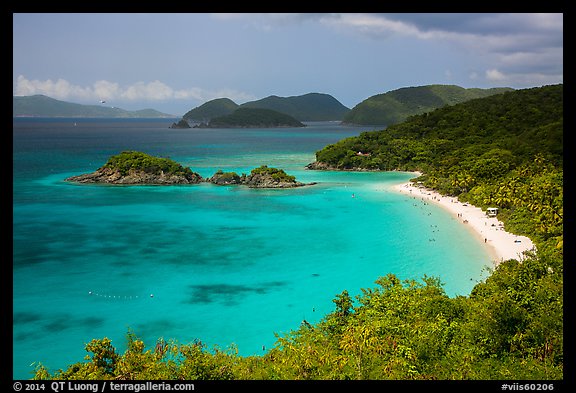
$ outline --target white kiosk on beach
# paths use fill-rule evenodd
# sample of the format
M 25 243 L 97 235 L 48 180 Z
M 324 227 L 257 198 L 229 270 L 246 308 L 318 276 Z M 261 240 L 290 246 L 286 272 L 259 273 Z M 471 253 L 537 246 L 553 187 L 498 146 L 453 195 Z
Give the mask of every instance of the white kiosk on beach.
M 491 207 L 487 208 L 486 214 L 490 217 L 496 217 L 498 212 L 498 208 L 494 207 Z

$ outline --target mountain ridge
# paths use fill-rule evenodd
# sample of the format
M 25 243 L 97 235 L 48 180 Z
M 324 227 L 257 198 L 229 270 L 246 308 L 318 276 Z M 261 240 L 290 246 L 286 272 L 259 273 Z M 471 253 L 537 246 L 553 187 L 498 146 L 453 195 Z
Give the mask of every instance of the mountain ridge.
M 211 119 L 208 124 L 204 123 L 194 126 L 194 128 L 260 128 L 297 127 L 305 127 L 305 125 L 290 115 L 270 109 L 260 108 L 250 108 L 240 107 L 228 115 L 216 117 Z
M 289 115 L 300 121 L 318 121 L 341 120 L 350 110 L 329 94 L 319 93 L 308 93 L 306 94 L 297 96 L 281 97 L 274 95 L 269 96 L 262 99 L 243 103 L 240 107 L 269 109 L 288 114 Z
M 282 97 L 273 95 L 264 98 L 239 105 L 228 98 L 218 98 L 207 102 L 188 111 L 183 117 L 186 121 L 193 122 L 201 122 L 208 123 L 212 118 L 229 115 L 237 109 L 241 108 L 264 109 L 268 109 L 288 115 L 299 121 L 318 121 L 341 120 L 350 109 L 346 107 L 331 95 L 322 93 L 309 93 L 299 96 Z
M 183 115 L 183 120 L 193 122 L 209 123 L 212 118 L 229 115 L 240 106 L 228 98 L 218 98 L 216 99 L 210 100 L 190 110 Z
M 34 95 L 30 96 L 13 96 L 13 117 L 67 117 L 88 118 L 92 117 L 103 118 L 178 118 L 175 115 L 163 113 L 153 109 L 144 109 L 132 111 L 126 110 L 116 107 L 111 107 L 100 105 L 87 105 L 58 100 L 44 95 Z
M 448 105 L 453 105 L 477 98 L 480 98 L 515 90 L 507 87 L 489 88 L 485 89 L 479 88 L 465 88 L 455 85 L 432 84 L 419 86 L 405 87 L 374 95 L 357 104 L 345 117 L 342 122 L 346 124 L 365 125 L 383 125 L 387 126 L 401 122 L 414 115 L 418 115 Z

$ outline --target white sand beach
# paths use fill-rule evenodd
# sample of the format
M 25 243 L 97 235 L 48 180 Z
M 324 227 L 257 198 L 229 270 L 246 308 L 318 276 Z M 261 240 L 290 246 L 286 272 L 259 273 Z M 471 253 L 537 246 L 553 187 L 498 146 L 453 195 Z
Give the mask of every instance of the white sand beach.
M 454 217 L 464 225 L 466 225 L 475 232 L 481 242 L 485 243 L 492 258 L 495 265 L 503 261 L 510 259 L 523 260 L 523 252 L 534 249 L 534 244 L 528 237 L 515 235 L 505 231 L 502 223 L 495 217 L 488 217 L 486 213 L 480 208 L 458 201 L 456 197 L 443 196 L 435 191 L 421 187 L 417 187 L 410 182 L 393 186 L 394 190 L 414 197 L 430 203 L 435 203 L 452 213 Z

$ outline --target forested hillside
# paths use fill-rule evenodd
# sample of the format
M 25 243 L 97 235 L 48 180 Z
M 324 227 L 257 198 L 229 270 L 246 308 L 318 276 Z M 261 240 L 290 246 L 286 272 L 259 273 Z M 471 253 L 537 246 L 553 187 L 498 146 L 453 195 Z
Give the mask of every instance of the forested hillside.
M 184 113 L 183 119 L 191 122 L 201 122 L 208 123 L 213 118 L 228 115 L 235 111 L 240 106 L 228 98 L 220 98 L 211 100 L 197 107 L 192 109 L 185 114 Z
M 304 127 L 305 125 L 287 114 L 268 109 L 256 108 L 247 108 L 241 107 L 230 114 L 214 118 L 207 124 L 203 123 L 195 127 L 206 128 L 251 128 L 274 127 Z
M 480 98 L 513 90 L 509 88 L 494 88 L 488 89 L 472 88 L 468 89 L 453 85 L 428 85 L 424 86 L 407 87 L 372 96 L 355 106 L 343 119 L 343 123 L 363 125 L 380 125 L 387 126 L 399 123 L 411 116 L 421 114 L 448 105 L 453 105 L 467 101 L 471 99 Z
M 350 110 L 333 97 L 331 95 L 318 93 L 310 93 L 299 96 L 285 97 L 271 96 L 258 100 L 244 103 L 240 107 L 251 108 L 261 108 L 274 110 L 291 116 L 300 121 L 322 121 L 341 120 Z

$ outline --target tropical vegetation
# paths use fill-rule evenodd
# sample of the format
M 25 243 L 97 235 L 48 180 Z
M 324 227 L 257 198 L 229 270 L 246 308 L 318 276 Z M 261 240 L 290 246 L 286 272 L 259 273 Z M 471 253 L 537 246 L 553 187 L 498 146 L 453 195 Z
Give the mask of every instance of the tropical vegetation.
M 192 175 L 193 173 L 189 167 L 184 167 L 180 164 L 168 158 L 159 157 L 155 157 L 142 152 L 134 151 L 124 151 L 116 155 L 111 156 L 102 168 L 117 170 L 124 176 L 128 174 L 131 170 L 138 171 L 142 171 L 148 173 L 157 173 L 164 172 L 165 174 L 182 175 Z
M 268 165 L 262 165 L 261 167 L 255 168 L 251 170 L 251 176 L 258 175 L 270 175 L 274 180 L 284 182 L 295 182 L 296 180 L 295 176 L 287 174 L 284 170 L 266 166 Z

